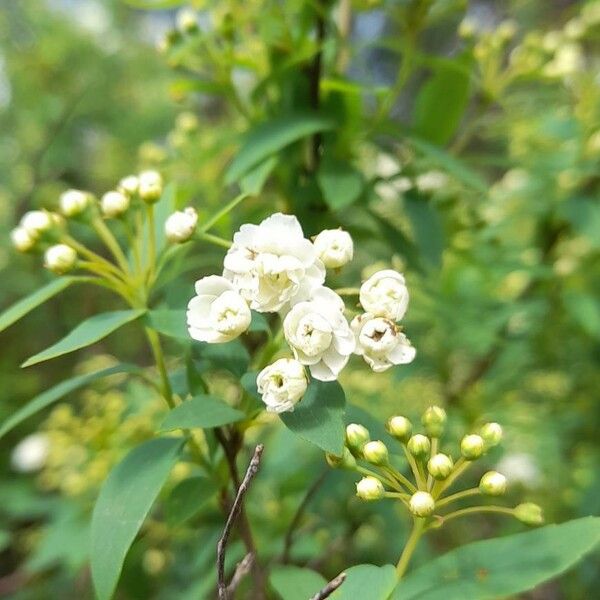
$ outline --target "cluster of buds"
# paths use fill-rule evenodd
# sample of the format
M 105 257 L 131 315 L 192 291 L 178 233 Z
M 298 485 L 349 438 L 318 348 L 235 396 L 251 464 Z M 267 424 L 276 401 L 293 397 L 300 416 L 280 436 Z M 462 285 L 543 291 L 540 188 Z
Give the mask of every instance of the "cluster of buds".
M 400 443 L 406 459 L 407 474 L 396 466 L 385 443 L 378 440 L 371 440 L 369 431 L 361 424 L 349 424 L 346 429 L 345 448 L 342 456 L 326 455 L 327 461 L 332 467 L 350 469 L 364 476 L 356 485 L 357 495 L 360 499 L 369 501 L 391 498 L 399 500 L 416 519 L 423 519 L 424 528 L 439 527 L 450 519 L 478 512 L 493 512 L 511 515 L 527 525 L 534 526 L 542 524 L 543 516 L 540 507 L 531 503 L 520 504 L 515 508 L 487 505 L 483 505 L 447 510 L 455 503 L 471 497 L 498 497 L 506 494 L 507 480 L 501 473 L 494 471 L 485 471 L 476 487 L 452 492 L 451 487 L 475 462 L 500 443 L 503 434 L 501 426 L 495 422 L 486 423 L 475 433 L 469 433 L 461 439 L 457 457 L 439 451 L 440 439 L 443 435 L 447 419 L 446 411 L 437 406 L 431 406 L 423 414 L 421 420 L 424 433 L 414 433 L 411 421 L 404 416 L 393 416 L 387 421 L 386 428 L 389 434 Z

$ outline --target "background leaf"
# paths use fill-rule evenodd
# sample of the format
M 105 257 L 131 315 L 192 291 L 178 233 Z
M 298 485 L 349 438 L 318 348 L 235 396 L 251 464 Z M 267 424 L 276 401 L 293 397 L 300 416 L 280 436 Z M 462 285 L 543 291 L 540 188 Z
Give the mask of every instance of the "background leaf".
M 543 528 L 501 538 L 476 542 L 459 548 L 431 562 L 410 574 L 398 585 L 392 600 L 461 600 L 465 599 L 482 600 L 504 597 L 526 591 L 547 580 L 560 574 L 578 561 L 600 543 L 600 517 L 587 517 L 558 525 L 550 525 Z
M 173 465 L 176 461 L 183 443 L 182 438 L 157 438 L 143 443 L 130 452 L 110 473 L 101 490 L 92 515 L 91 544 L 91 562 L 92 578 L 99 600 L 108 600 L 114 591 L 128 550 L 167 478 Z
M 31 357 L 22 364 L 24 368 L 74 351 L 90 345 L 102 339 L 126 324 L 140 317 L 146 311 L 142 309 L 118 311 L 97 314 L 84 321 L 58 342 L 45 350 Z
M 186 319 L 186 310 L 180 310 L 160 309 L 149 311 L 145 316 L 145 320 L 149 327 L 166 336 L 181 339 L 191 340 L 187 330 Z
M 217 427 L 238 421 L 244 417 L 244 413 L 231 407 L 216 397 L 208 395 L 199 395 L 184 402 L 170 411 L 160 426 L 160 431 L 168 431 L 183 428 L 212 428 Z
M 320 574 L 310 569 L 293 566 L 278 566 L 273 569 L 270 575 L 269 580 L 270 584 L 283 600 L 307 600 L 319 591 L 327 584 L 327 580 Z
M 165 510 L 167 519 L 171 525 L 176 525 L 181 524 L 195 515 L 216 493 L 216 489 L 213 482 L 208 478 L 200 476 L 193 476 L 179 482 L 172 490 L 166 501 Z
M 340 588 L 329 597 L 336 600 L 356 600 L 360 598 L 362 600 L 387 600 L 397 584 L 397 578 L 395 568 L 391 565 L 387 565 L 380 567 L 369 565 L 359 565 L 345 570 L 347 578 Z
M 345 395 L 343 389 L 337 381 L 331 382 L 323 382 L 312 380 L 304 396 L 293 412 L 284 413 L 280 415 L 281 419 L 288 428 L 301 437 L 315 444 L 325 451 L 340 455 L 343 449 L 344 441 L 344 427 Z
M 322 161 L 317 176 L 317 180 L 325 201 L 331 210 L 340 210 L 352 204 L 358 200 L 362 193 L 365 183 L 361 172 L 348 162 L 327 158 Z

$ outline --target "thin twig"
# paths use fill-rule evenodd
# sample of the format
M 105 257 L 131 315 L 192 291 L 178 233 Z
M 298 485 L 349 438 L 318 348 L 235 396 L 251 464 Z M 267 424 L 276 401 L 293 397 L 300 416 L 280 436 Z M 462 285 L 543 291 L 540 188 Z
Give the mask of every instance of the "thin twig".
M 253 553 L 248 553 L 237 565 L 227 589 L 227 595 L 231 597 L 244 577 L 249 574 L 252 569 L 254 564 L 255 556 Z
M 323 600 L 327 598 L 342 585 L 346 578 L 346 573 L 342 573 L 328 583 L 324 588 L 312 597 L 311 596 L 310 600 Z
M 236 496 L 228 516 L 223 533 L 217 544 L 217 559 L 218 581 L 218 588 L 219 600 L 228 600 L 228 590 L 225 581 L 225 556 L 226 546 L 234 523 L 241 511 L 243 504 L 244 497 L 252 480 L 257 475 L 264 446 L 260 444 L 257 445 L 245 475 L 237 491 Z

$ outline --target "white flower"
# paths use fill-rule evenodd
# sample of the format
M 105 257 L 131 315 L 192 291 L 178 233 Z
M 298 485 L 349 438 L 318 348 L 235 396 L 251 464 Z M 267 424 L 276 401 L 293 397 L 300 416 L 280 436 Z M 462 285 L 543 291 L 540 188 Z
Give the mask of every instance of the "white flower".
M 390 269 L 377 272 L 361 285 L 359 298 L 361 304 L 365 311 L 374 315 L 384 317 L 396 321 L 400 320 L 404 315 L 407 309 L 409 300 L 409 295 L 403 275 Z
M 118 191 L 126 195 L 131 196 L 137 192 L 139 187 L 139 182 L 138 178 L 134 175 L 130 175 L 121 179 L 117 187 Z
M 383 372 L 393 365 L 408 364 L 415 358 L 416 351 L 408 339 L 391 320 L 368 313 L 354 317 L 351 324 L 356 340 L 355 354 L 362 355 L 374 372 Z
M 295 216 L 277 213 L 262 221 L 260 225 L 244 224 L 234 236 L 233 243 L 225 258 L 223 274 L 249 303 L 251 308 L 260 312 L 276 312 L 285 307 L 292 299 L 299 301 L 308 298 L 311 290 L 319 286 L 324 282 L 325 270 L 312 243 L 304 237 L 302 229 Z
M 128 196 L 118 191 L 109 191 L 102 196 L 101 201 L 101 209 L 104 216 L 108 218 L 114 218 L 120 216 L 128 210 L 130 202 Z
M 157 171 L 151 170 L 141 172 L 138 179 L 139 183 L 138 192 L 143 201 L 150 203 L 153 203 L 159 200 L 163 190 L 163 181 L 161 175 Z
M 21 226 L 19 226 L 11 231 L 10 235 L 12 243 L 16 250 L 20 252 L 27 252 L 31 250 L 35 245 L 36 239 L 29 232 L 28 230 Z
M 54 224 L 51 214 L 46 211 L 40 210 L 35 210 L 33 211 L 28 211 L 22 218 L 20 224 L 30 235 L 32 238 L 36 239 L 41 234 L 52 228 Z
M 434 192 L 448 185 L 449 179 L 447 175 L 440 171 L 430 171 L 419 175 L 416 179 L 416 186 L 419 191 L 424 192 Z
M 329 288 L 321 287 L 313 292 L 309 301 L 300 302 L 294 305 L 286 316 L 283 325 L 286 340 L 291 347 L 297 360 L 310 368 L 313 378 L 323 381 L 334 381 L 348 361 L 355 348 L 355 338 L 343 313 L 344 304 L 341 298 Z
M 69 271 L 75 266 L 77 259 L 77 254 L 75 250 L 66 244 L 56 244 L 47 249 L 44 256 L 44 266 L 51 271 L 57 274 L 63 274 Z
M 187 207 L 182 211 L 177 211 L 171 214 L 167 219 L 165 223 L 165 233 L 168 240 L 175 243 L 182 243 L 190 239 L 196 228 L 198 220 L 198 215 L 195 209 L 191 207 Z
M 18 472 L 28 473 L 40 470 L 45 464 L 48 456 L 49 446 L 49 441 L 47 435 L 40 433 L 34 433 L 22 439 L 13 450 L 11 456 L 11 464 L 14 470 Z
M 197 29 L 198 25 L 197 15 L 195 11 L 189 8 L 183 8 L 178 11 L 176 17 L 177 27 L 181 32 L 185 33 L 189 33 L 194 31 Z
M 308 382 L 303 365 L 295 359 L 283 358 L 264 368 L 257 376 L 257 386 L 263 400 L 267 407 L 267 411 L 280 413 L 293 410 L 304 394 L 308 386 Z
M 352 260 L 354 251 L 352 238 L 349 233 L 340 229 L 334 230 L 324 230 L 317 235 L 314 240 L 314 245 L 317 253 L 326 268 L 340 268 Z
M 505 474 L 510 480 L 523 485 L 529 488 L 534 488 L 540 484 L 541 480 L 541 475 L 540 470 L 533 456 L 527 453 L 515 453 L 511 454 L 506 454 L 499 462 L 496 466 L 497 470 Z
M 60 209 L 63 215 L 67 217 L 73 217 L 82 214 L 89 205 L 90 201 L 90 195 L 83 191 L 74 189 L 70 189 L 61 194 L 59 201 Z
M 233 287 L 229 281 L 219 276 L 208 276 L 196 282 L 195 287 L 197 295 L 191 299 L 188 305 L 187 316 L 188 331 L 191 337 L 196 340 L 211 343 L 222 343 L 232 340 L 248 329 L 251 321 L 251 312 L 246 302 Z

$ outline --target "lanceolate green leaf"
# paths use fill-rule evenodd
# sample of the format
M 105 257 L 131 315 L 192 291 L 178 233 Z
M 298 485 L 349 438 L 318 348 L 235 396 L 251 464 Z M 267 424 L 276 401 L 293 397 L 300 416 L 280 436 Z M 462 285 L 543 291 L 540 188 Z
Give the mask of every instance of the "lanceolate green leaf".
M 325 451 L 340 455 L 343 449 L 344 439 L 344 426 L 345 396 L 342 388 L 337 381 L 328 383 L 313 380 L 304 396 L 293 412 L 281 413 L 281 418 L 285 425 L 292 431 L 301 437 L 315 444 Z
M 102 339 L 124 325 L 140 317 L 146 310 L 130 310 L 110 312 L 98 314 L 84 321 L 58 342 L 24 362 L 22 366 L 27 367 L 66 354 L 90 345 Z
M 306 600 L 311 598 L 327 584 L 327 580 L 320 574 L 310 569 L 293 566 L 280 566 L 274 568 L 269 578 L 269 581 L 272 587 L 283 600 Z
M 121 364 L 116 366 L 81 375 L 62 382 L 38 395 L 4 421 L 0 427 L 0 438 L 10 431 L 26 419 L 59 400 L 71 392 L 86 385 L 94 380 L 120 373 L 141 371 L 134 365 Z
M 207 395 L 198 395 L 191 399 L 184 402 L 169 412 L 160 427 L 160 431 L 168 431 L 183 428 L 212 428 L 217 427 L 238 421 L 244 418 L 244 413 L 231 407 L 217 398 Z
M 329 597 L 335 600 L 387 600 L 397 584 L 397 578 L 395 567 L 391 565 L 387 565 L 380 567 L 372 565 L 359 565 L 345 570 L 347 576 L 345 581 L 340 588 Z
M 182 339 L 191 340 L 187 331 L 186 320 L 186 314 L 185 310 L 180 310 L 161 309 L 149 311 L 146 315 L 145 320 L 151 328 L 166 336 Z
M 93 583 L 99 600 L 108 600 L 113 594 L 128 550 L 166 480 L 173 465 L 176 461 L 183 443 L 182 438 L 157 438 L 143 443 L 130 452 L 112 471 L 102 487 L 92 515 L 91 534 L 91 566 Z
M 77 280 L 73 277 L 62 277 L 54 279 L 49 283 L 26 297 L 18 301 L 6 310 L 0 316 L 0 331 L 4 330 L 40 305 L 59 293 Z
M 166 502 L 165 508 L 167 520 L 172 524 L 179 524 L 184 522 L 198 513 L 202 506 L 216 494 L 217 490 L 213 481 L 206 477 L 198 476 L 194 476 L 183 480 L 176 485 L 171 492 Z
M 564 572 L 600 544 L 600 517 L 587 517 L 558 525 L 552 525 L 532 531 L 500 538 L 476 542 L 459 548 L 429 563 L 403 579 L 395 591 L 392 600 L 463 600 L 467 598 L 475 600 L 485 600 L 505 597 L 532 589 L 537 585 Z
M 230 184 L 235 182 L 255 166 L 288 145 L 314 133 L 334 128 L 334 124 L 332 120 L 316 114 L 306 113 L 287 115 L 258 125 L 246 134 L 244 142 L 237 155 L 230 165 L 225 175 L 225 183 Z
M 364 179 L 361 173 L 351 163 L 332 159 L 323 160 L 317 175 L 317 179 L 325 201 L 332 210 L 342 210 L 357 201 L 363 192 L 364 186 Z

